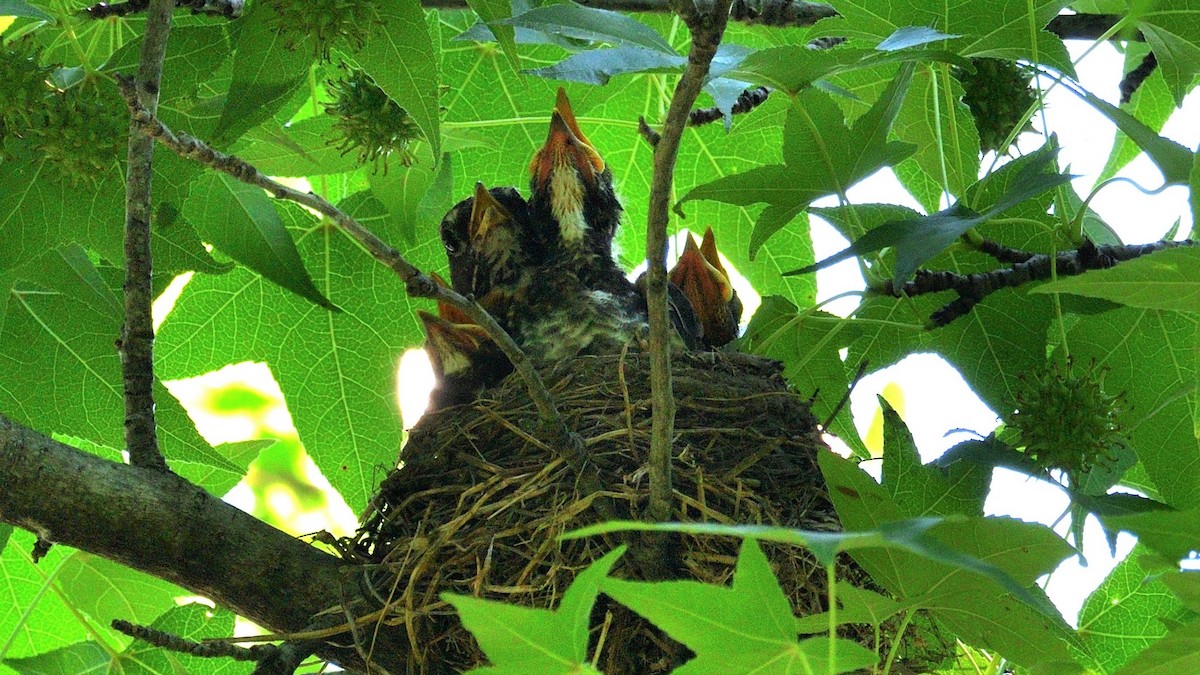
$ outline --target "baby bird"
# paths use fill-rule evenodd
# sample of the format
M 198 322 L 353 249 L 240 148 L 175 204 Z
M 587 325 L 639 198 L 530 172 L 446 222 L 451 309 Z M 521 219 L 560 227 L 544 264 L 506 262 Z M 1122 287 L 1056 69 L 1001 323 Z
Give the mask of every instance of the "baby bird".
M 721 347 L 737 338 L 742 311 L 742 305 L 719 258 L 712 229 L 708 227 L 704 235 L 703 242 L 698 248 L 693 237 L 689 235 L 682 254 L 668 276 L 670 281 L 680 288 L 691 304 L 701 328 L 701 344 L 708 348 Z

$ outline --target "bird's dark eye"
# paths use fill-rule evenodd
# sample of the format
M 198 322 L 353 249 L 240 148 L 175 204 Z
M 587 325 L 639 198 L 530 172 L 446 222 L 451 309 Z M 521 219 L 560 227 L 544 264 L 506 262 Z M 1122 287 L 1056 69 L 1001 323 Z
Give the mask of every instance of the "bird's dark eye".
M 455 256 L 461 255 L 465 250 L 465 246 L 463 242 L 453 237 L 443 237 L 443 241 L 446 252 L 450 255 Z

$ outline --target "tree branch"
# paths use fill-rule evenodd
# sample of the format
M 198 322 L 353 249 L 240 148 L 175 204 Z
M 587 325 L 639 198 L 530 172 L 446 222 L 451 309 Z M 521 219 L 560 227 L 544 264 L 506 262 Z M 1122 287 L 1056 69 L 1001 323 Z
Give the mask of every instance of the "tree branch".
M 343 592 L 364 609 L 372 602 L 355 583 L 348 582 L 350 565 L 278 530 L 169 472 L 111 462 L 64 445 L 0 416 L 0 520 L 36 533 L 38 537 L 84 550 L 172 582 L 211 599 L 272 630 L 287 633 L 301 631 L 312 624 L 314 616 L 337 603 Z M 377 648 L 374 657 L 385 670 L 402 671 L 408 647 L 403 630 L 382 626 L 376 639 L 386 641 L 387 649 Z M 365 672 L 369 669 L 352 647 L 321 643 L 319 656 Z M 373 665 L 369 672 L 386 672 Z
M 994 255 L 998 260 L 1014 262 L 1010 267 L 968 275 L 945 271 L 917 270 L 915 278 L 898 289 L 889 281 L 870 290 L 895 297 L 914 296 L 947 291 L 954 291 L 959 296 L 929 316 L 928 328 L 942 327 L 964 315 L 990 294 L 1004 288 L 1013 288 L 1029 283 L 1048 280 L 1055 276 L 1075 276 L 1087 271 L 1111 268 L 1119 263 L 1169 248 L 1196 245 L 1192 240 L 1178 241 L 1162 241 L 1136 245 L 1097 245 L 1089 241 L 1077 249 L 1060 252 L 1055 257 L 1045 254 L 1030 254 L 995 244 Z
M 154 141 L 140 132 L 131 118 L 127 160 L 125 243 L 124 320 L 119 341 L 123 378 L 124 404 L 124 439 L 132 465 L 168 471 L 157 440 L 154 398 L 152 291 L 151 285 L 152 267 L 151 237 L 153 157 Z M 153 0 L 150 4 L 135 86 L 131 94 L 137 98 L 140 107 L 153 117 L 158 106 L 160 83 L 175 0 Z
M 223 16 L 228 19 L 235 19 L 241 16 L 244 5 L 244 0 L 180 0 L 175 5 L 190 9 L 193 14 L 206 14 Z M 83 9 L 82 13 L 90 18 L 99 20 L 111 17 L 120 17 L 129 16 L 146 10 L 150 5 L 150 0 L 130 0 L 116 3 L 99 2 Z
M 668 311 L 666 258 L 669 209 L 673 187 L 673 177 L 681 136 L 725 29 L 729 15 L 730 0 L 718 0 L 709 12 L 701 12 L 691 0 L 678 0 L 676 8 L 693 35 L 687 65 L 675 89 L 666 117 L 660 141 L 656 144 L 647 223 L 647 293 L 650 330 L 650 350 L 652 401 L 652 426 L 648 468 L 650 487 L 648 515 L 652 520 L 665 521 L 671 518 L 673 501 L 671 471 L 674 424 L 674 399 L 670 368 L 670 324 Z

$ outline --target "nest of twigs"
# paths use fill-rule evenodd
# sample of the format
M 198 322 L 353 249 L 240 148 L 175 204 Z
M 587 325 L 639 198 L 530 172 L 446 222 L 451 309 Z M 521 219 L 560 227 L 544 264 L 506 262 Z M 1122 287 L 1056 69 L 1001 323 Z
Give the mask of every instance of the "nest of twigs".
M 410 672 L 460 672 L 487 662 L 477 644 L 439 594 L 448 591 L 533 607 L 553 608 L 577 573 L 624 541 L 617 535 L 558 542 L 561 533 L 610 518 L 642 519 L 648 504 L 647 458 L 651 425 L 648 357 L 632 352 L 621 356 L 581 357 L 541 371 L 570 428 L 583 437 L 588 465 L 603 486 L 599 493 L 583 491 L 578 473 L 541 440 L 537 415 L 518 376 L 482 394 L 474 403 L 429 414 L 412 430 L 401 457 L 403 464 L 384 480 L 348 553 L 373 568 L 369 581 L 389 623 L 404 624 L 410 639 Z M 840 529 L 817 464 L 817 452 L 825 448 L 807 402 L 788 390 L 778 362 L 741 354 L 701 353 L 676 357 L 673 367 L 675 399 L 674 521 L 780 525 L 811 530 Z M 601 597 L 598 616 L 613 612 L 599 664 L 608 673 L 664 673 L 688 660 L 691 653 L 635 614 Z M 627 578 L 670 577 L 728 584 L 740 542 L 730 538 L 684 536 L 671 539 L 666 556 L 638 558 L 638 539 L 613 573 Z M 762 545 L 798 615 L 826 611 L 826 574 L 807 551 L 792 546 Z M 839 577 L 861 586 L 875 587 L 848 557 L 840 564 Z M 873 648 L 872 629 L 842 633 Z

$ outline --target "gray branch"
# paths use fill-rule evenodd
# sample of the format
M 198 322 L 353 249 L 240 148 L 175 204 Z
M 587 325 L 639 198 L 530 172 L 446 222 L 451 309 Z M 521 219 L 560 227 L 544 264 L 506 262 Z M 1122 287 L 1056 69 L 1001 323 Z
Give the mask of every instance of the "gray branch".
M 141 133 L 131 119 L 127 159 L 125 241 L 124 320 L 119 341 L 123 378 L 124 404 L 124 438 L 132 465 L 165 470 L 169 470 L 158 445 L 153 391 L 154 377 L 153 362 L 152 277 L 151 224 L 152 210 L 153 140 Z M 152 0 L 147 14 L 145 34 L 136 81 L 135 94 L 141 107 L 153 116 L 158 106 L 161 75 L 170 31 L 174 0 Z
M 170 472 L 111 462 L 65 445 L 0 416 L 0 520 L 35 533 L 41 539 L 75 547 L 169 581 L 211 599 L 276 632 L 294 633 L 312 626 L 314 616 L 339 602 L 344 595 L 365 608 L 372 601 L 364 596 L 358 584 L 349 582 L 353 566 L 286 534 L 228 504 Z M 371 672 L 402 672 L 408 649 L 403 630 L 380 625 Z M 349 643 L 347 626 L 340 631 L 329 629 L 325 633 L 342 647 L 322 641 L 319 656 L 365 673 L 368 667 Z

